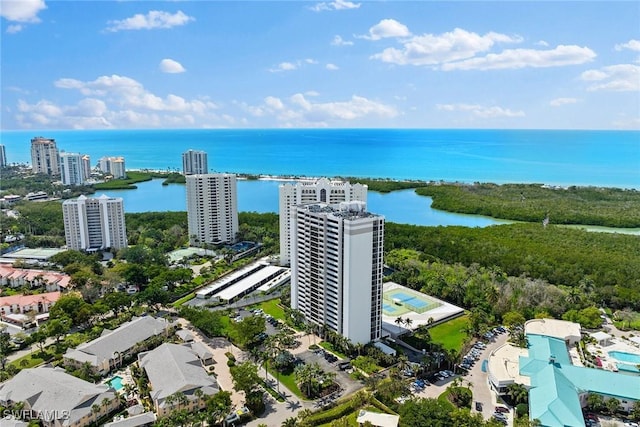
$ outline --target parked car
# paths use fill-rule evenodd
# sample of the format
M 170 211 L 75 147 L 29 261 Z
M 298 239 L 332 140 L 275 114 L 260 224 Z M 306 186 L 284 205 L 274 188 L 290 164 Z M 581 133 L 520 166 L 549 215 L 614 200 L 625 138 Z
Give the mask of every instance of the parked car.
M 482 412 L 483 407 L 481 402 L 476 401 L 475 403 L 475 407 L 476 411 L 481 412 Z

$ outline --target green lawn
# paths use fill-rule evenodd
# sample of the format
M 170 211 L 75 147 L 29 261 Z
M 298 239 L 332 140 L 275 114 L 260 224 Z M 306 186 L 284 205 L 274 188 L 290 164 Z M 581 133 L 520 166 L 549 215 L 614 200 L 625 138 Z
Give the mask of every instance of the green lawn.
M 346 359 L 346 360 L 350 359 L 349 357 L 335 348 L 332 343 L 326 341 L 322 341 L 318 343 L 319 346 L 333 353 L 337 356 L 342 359 Z
M 293 372 L 289 374 L 285 375 L 285 374 L 277 372 L 269 366 L 268 370 L 270 374 L 280 382 L 280 385 L 285 387 L 299 398 L 303 400 L 307 400 L 298 387 L 295 380 L 295 376 Z M 264 376 L 264 368 L 259 369 L 259 375 Z M 279 390 L 282 391 L 282 386 Z
M 348 427 L 359 427 L 359 425 L 356 421 L 357 418 L 361 409 L 371 412 L 382 413 L 379 409 L 374 406 L 366 406 L 366 407 L 355 410 L 345 417 Z M 322 424 L 318 427 L 330 427 L 333 421 L 328 423 Z
M 463 344 L 467 338 L 467 335 L 464 331 L 468 324 L 468 315 L 464 315 L 428 329 L 433 342 L 442 345 L 444 349 L 449 350 L 454 349 L 459 352 L 461 349 Z
M 265 313 L 270 315 L 275 318 L 284 321 L 285 319 L 285 313 L 282 307 L 279 306 L 280 302 L 280 298 L 276 298 L 276 299 L 265 301 L 258 305 L 250 307 L 250 309 L 257 308 L 261 308 Z

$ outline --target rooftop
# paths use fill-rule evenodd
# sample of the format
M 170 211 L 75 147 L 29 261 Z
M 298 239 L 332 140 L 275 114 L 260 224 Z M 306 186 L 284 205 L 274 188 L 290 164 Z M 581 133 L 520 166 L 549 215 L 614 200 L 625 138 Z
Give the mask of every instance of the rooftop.
M 114 358 L 116 353 L 123 353 L 130 349 L 136 344 L 145 340 L 166 330 L 169 325 L 165 319 L 157 318 L 150 316 L 134 318 L 132 320 L 123 324 L 113 331 L 105 330 L 102 336 L 92 341 L 81 345 L 74 349 L 70 349 L 65 353 L 64 357 L 82 362 L 89 362 L 95 367 L 99 366 L 105 361 Z
M 580 339 L 581 335 L 581 329 L 579 324 L 577 323 L 562 320 L 552 319 L 533 319 L 525 322 L 525 334 L 535 334 L 558 338 L 565 340 L 571 337 L 573 338 Z
M 140 354 L 139 359 L 140 366 L 146 371 L 151 387 L 151 396 L 161 407 L 163 399 L 177 392 L 183 392 L 189 397 L 195 389 L 201 389 L 205 395 L 215 394 L 219 389 L 218 385 L 214 378 L 208 375 L 194 351 L 188 346 L 165 343 L 151 351 Z

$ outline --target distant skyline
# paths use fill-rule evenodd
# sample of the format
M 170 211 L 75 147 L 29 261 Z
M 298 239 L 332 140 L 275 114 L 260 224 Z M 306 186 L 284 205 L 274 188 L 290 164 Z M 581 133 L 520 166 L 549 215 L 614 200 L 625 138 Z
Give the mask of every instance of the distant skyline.
M 0 0 L 1 29 L 1 129 L 6 130 L 195 128 L 431 128 L 596 129 L 640 129 L 640 8 L 637 1 L 500 2 L 470 1 L 252 1 L 78 1 Z

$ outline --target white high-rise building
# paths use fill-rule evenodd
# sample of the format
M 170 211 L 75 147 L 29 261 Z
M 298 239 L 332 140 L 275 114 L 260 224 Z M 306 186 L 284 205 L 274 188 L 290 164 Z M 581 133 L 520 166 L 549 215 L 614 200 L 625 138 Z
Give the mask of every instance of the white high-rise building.
M 82 167 L 85 179 L 86 180 L 90 178 L 91 176 L 91 163 L 90 156 L 87 154 L 84 155 L 83 154 L 81 158 L 82 162 Z
M 353 343 L 366 343 L 380 338 L 382 319 L 382 296 L 384 217 L 366 212 L 364 201 L 341 202 L 337 205 L 319 204 L 298 205 L 293 208 L 291 234 L 291 307 L 301 311 L 308 322 L 325 326 L 347 338 Z
M 183 170 L 184 175 L 203 174 L 208 174 L 208 160 L 207 153 L 203 151 L 192 150 L 190 149 L 182 154 Z
M 99 159 L 98 165 L 100 170 L 104 173 L 111 174 L 114 179 L 122 179 L 126 178 L 125 159 L 121 157 L 103 157 Z
M 2 144 L 0 144 L 0 168 L 2 167 L 6 167 L 7 165 L 7 160 L 5 146 Z
M 352 184 L 342 181 L 331 181 L 325 177 L 314 181 L 303 181 L 295 183 L 287 183 L 279 186 L 279 220 L 280 242 L 280 265 L 290 265 L 291 251 L 290 226 L 291 222 L 291 208 L 297 205 L 311 203 L 323 203 L 334 204 L 345 201 L 358 201 L 367 202 L 367 196 L 368 186 L 361 184 Z
M 235 242 L 238 229 L 236 174 L 197 174 L 186 176 L 186 187 L 189 239 L 193 245 L 204 244 L 215 244 Z
M 64 201 L 62 205 L 65 231 L 66 244 L 69 249 L 92 251 L 106 249 L 120 249 L 127 246 L 127 242 L 123 199 L 103 195 L 97 198 L 89 198 L 82 195 L 76 199 Z
M 59 175 L 60 171 L 59 167 L 58 152 L 55 140 L 53 139 L 41 137 L 36 137 L 31 139 L 31 156 L 33 173 L 40 173 L 50 175 Z
M 84 166 L 81 154 L 73 153 L 61 152 L 59 157 L 60 161 L 60 173 L 62 184 L 67 186 L 74 185 L 82 185 L 87 178 L 85 174 Z

